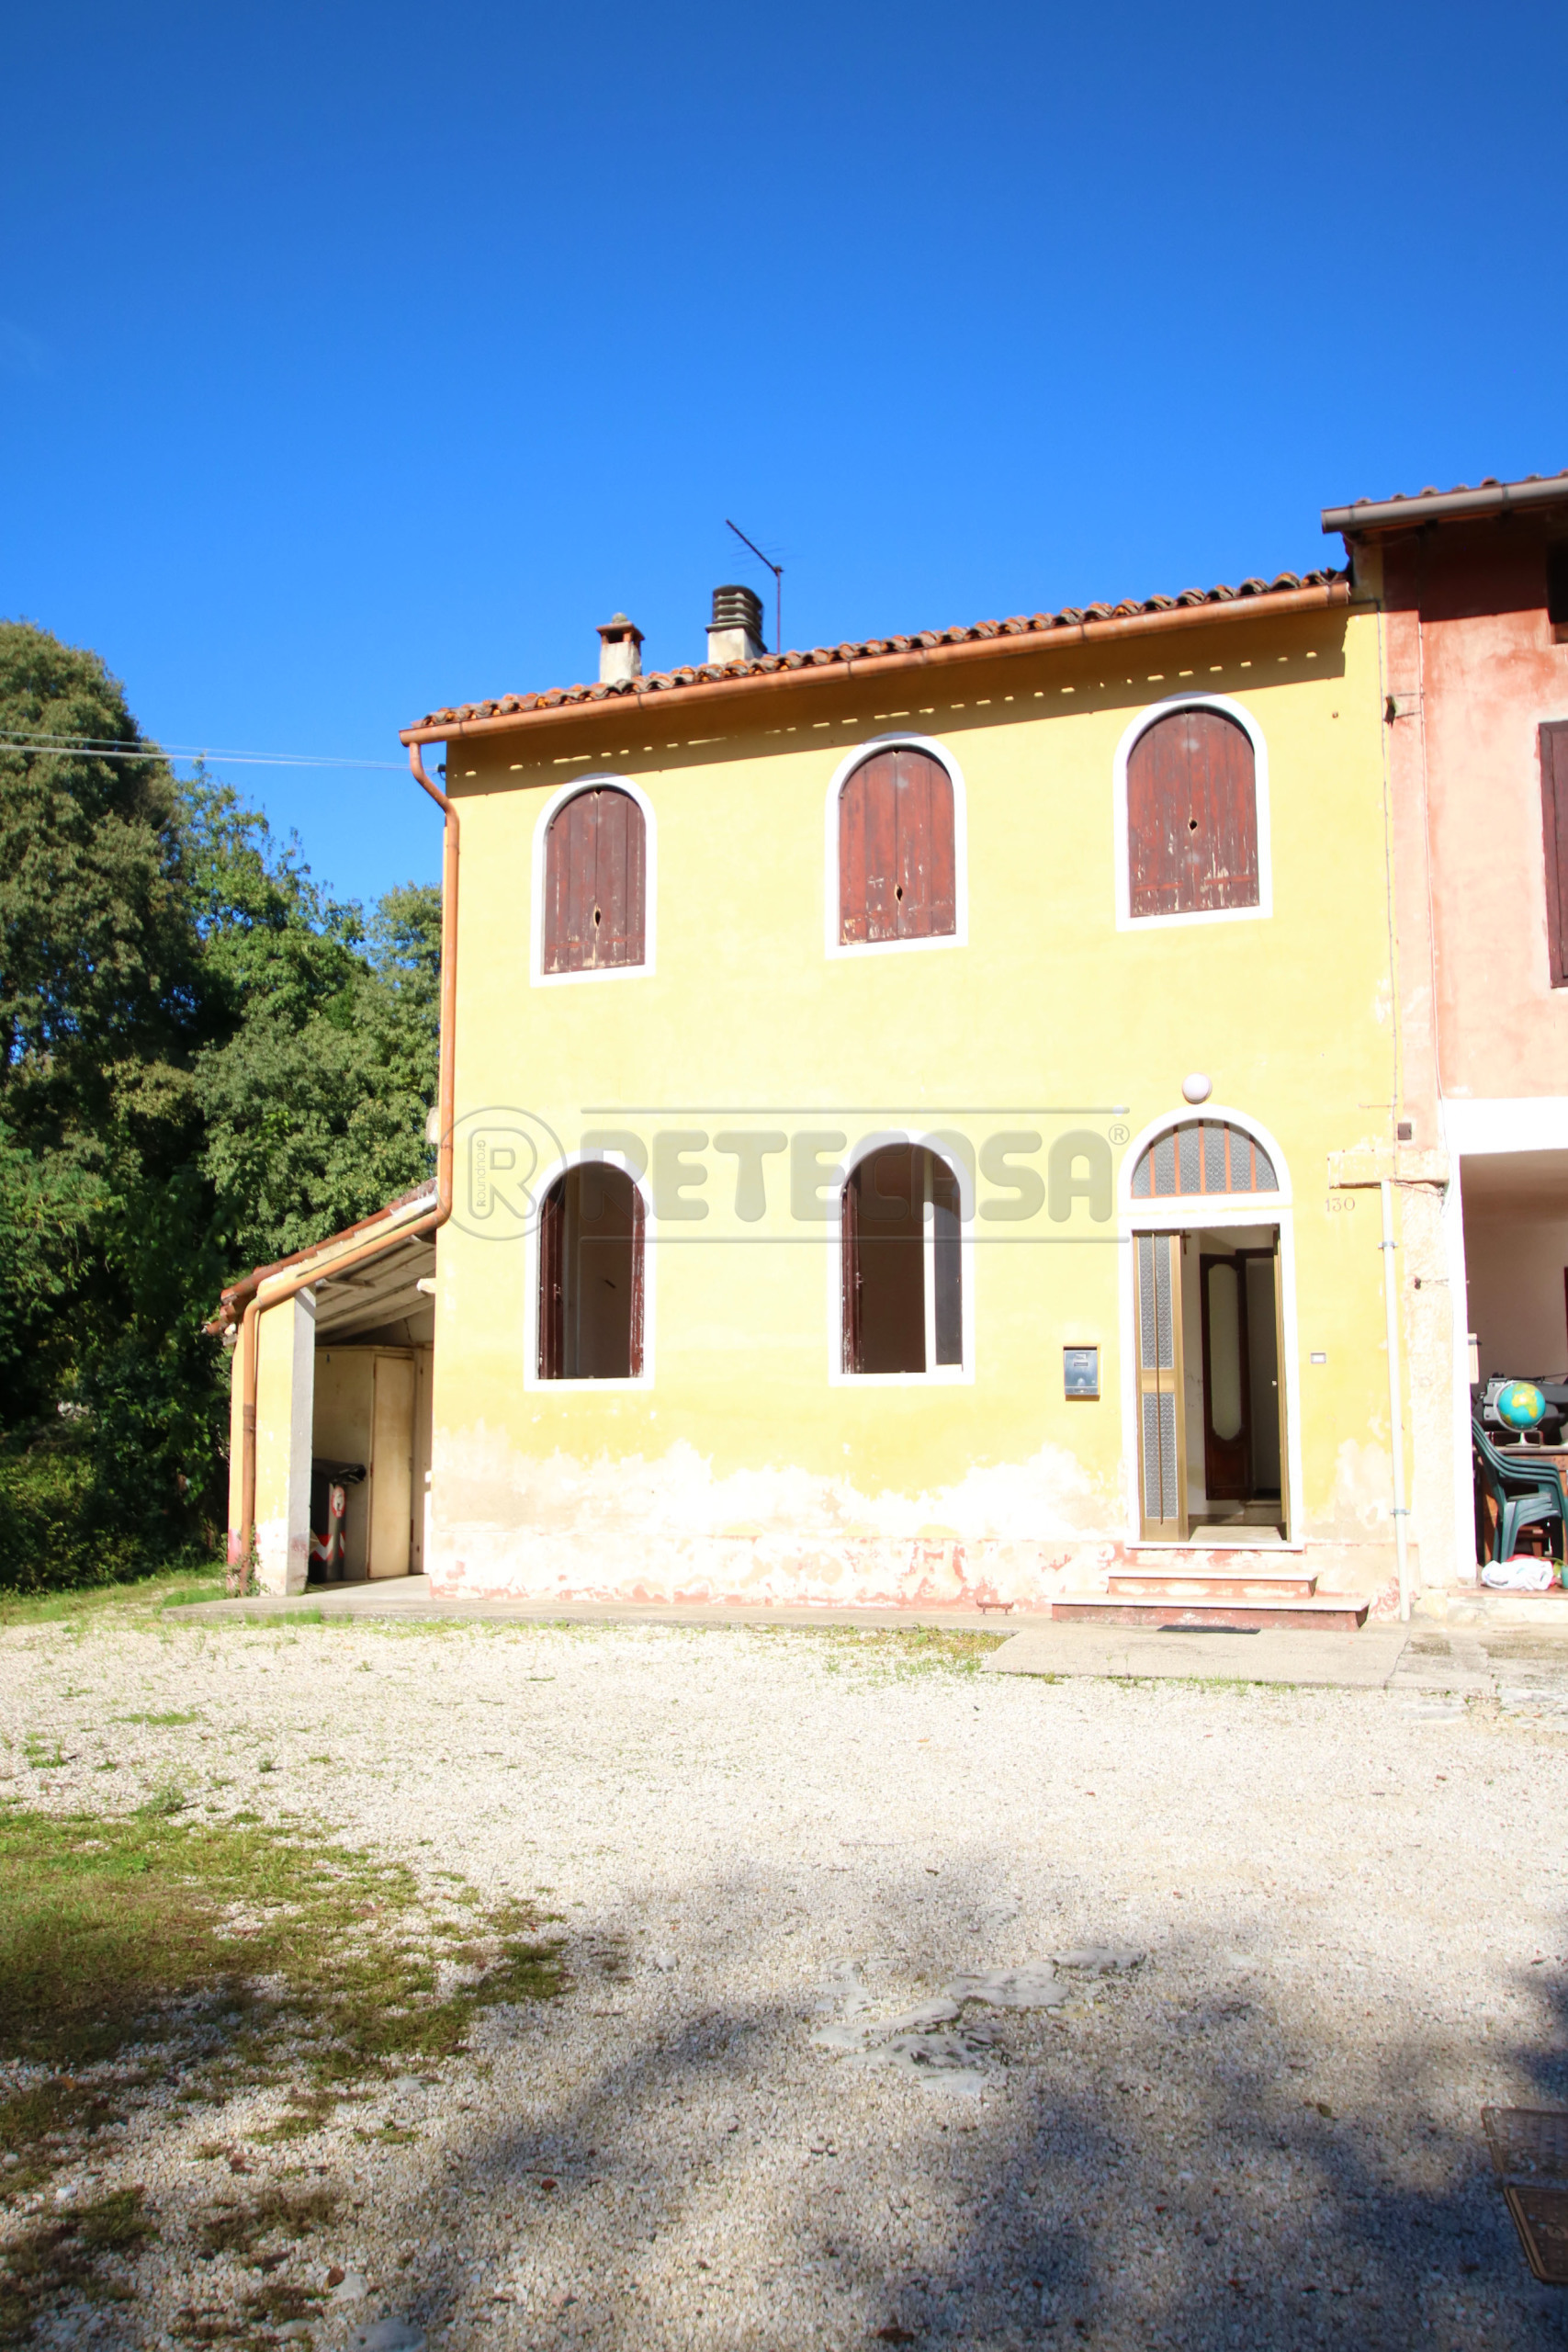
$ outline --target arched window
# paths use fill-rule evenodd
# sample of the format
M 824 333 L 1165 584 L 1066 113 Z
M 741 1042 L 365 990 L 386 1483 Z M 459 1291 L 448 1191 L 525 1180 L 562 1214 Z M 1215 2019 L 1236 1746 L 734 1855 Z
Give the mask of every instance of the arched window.
M 1177 707 L 1139 733 L 1126 759 L 1126 803 L 1130 914 L 1134 918 L 1252 908 L 1260 904 L 1257 776 L 1253 740 L 1235 719 L 1212 707 Z
M 922 1146 L 890 1144 L 861 1160 L 845 1183 L 841 1203 L 843 1365 L 847 1374 L 919 1374 L 963 1363 L 961 1198 L 958 1178 L 947 1162 Z
M 1183 1122 L 1154 1139 L 1142 1153 L 1133 1173 L 1132 1196 L 1134 1200 L 1202 1195 L 1269 1193 L 1279 1191 L 1278 1176 L 1266 1148 L 1246 1131 L 1219 1121 Z
M 557 810 L 548 826 L 545 844 L 542 970 L 547 974 L 593 971 L 644 964 L 646 957 L 646 835 L 643 811 L 630 794 L 609 786 L 592 786 L 572 796 Z
M 840 944 L 849 945 L 953 935 L 956 930 L 956 858 L 953 785 L 947 769 L 932 754 L 909 744 L 879 750 L 855 766 L 842 785 L 839 798 Z
M 643 1370 L 644 1212 L 640 1192 L 624 1170 L 593 1160 L 570 1169 L 551 1186 L 541 1205 L 539 1223 L 538 1375 L 542 1379 L 609 1380 L 639 1378 Z

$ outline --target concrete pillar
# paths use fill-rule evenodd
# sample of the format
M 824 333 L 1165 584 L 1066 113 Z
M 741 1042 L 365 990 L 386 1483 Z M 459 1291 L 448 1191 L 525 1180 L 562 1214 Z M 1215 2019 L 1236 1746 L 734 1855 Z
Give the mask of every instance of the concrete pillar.
M 257 1403 L 255 1532 L 258 1585 L 263 1592 L 280 1594 L 303 1592 L 308 1577 L 310 1488 L 312 1442 L 316 1299 L 310 1290 L 260 1314 Z

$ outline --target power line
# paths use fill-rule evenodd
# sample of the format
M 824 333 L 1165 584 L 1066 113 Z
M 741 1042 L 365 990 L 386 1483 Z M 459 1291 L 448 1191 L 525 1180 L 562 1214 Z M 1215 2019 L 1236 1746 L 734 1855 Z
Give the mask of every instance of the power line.
M 39 729 L 22 734 L 0 729 L 0 749 L 49 754 L 72 752 L 92 758 L 145 761 L 160 758 L 184 762 L 205 761 L 313 769 L 336 769 L 404 774 L 402 763 L 340 756 L 297 753 L 265 753 L 202 746 L 182 746 L 150 742 L 138 746 L 113 740 L 54 734 Z

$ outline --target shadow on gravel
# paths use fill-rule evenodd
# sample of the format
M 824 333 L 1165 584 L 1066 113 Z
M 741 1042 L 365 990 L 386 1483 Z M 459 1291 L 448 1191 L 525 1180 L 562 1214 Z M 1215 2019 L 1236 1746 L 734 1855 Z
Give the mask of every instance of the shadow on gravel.
M 1527 2045 L 1448 2043 L 1388 2007 L 1389 2027 L 1353 2098 L 1332 2091 L 1348 2035 L 1310 1981 L 1260 1965 L 1237 1979 L 1235 1954 L 1195 1939 L 1167 1949 L 1129 1978 L 1100 1983 L 1093 2010 L 1062 2023 L 1019 2012 L 996 2017 L 995 2078 L 973 2099 L 813 2048 L 810 1987 L 790 2005 L 719 2004 L 643 2039 L 542 2115 L 477 2145 L 431 2188 L 423 2249 L 409 2282 L 425 2324 L 461 2318 L 478 2343 L 604 2346 L 604 2352 L 780 2352 L 888 2343 L 964 2346 L 968 2352 L 1053 2346 L 1246 2347 L 1562 2346 L 1568 2302 L 1532 2282 L 1485 2161 L 1475 2083 L 1524 2079 L 1547 2104 L 1568 2091 L 1562 1989 L 1532 1979 L 1541 2026 Z M 883 1916 L 916 1936 L 919 1905 L 888 1885 Z M 573 2007 L 609 1991 L 581 1973 Z M 716 1887 L 705 1906 L 722 1917 L 726 1890 Z

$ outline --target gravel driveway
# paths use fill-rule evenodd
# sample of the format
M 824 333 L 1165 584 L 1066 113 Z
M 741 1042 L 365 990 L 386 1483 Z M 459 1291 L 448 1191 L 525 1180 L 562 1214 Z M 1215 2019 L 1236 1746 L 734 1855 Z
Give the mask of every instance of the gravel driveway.
M 428 1871 L 460 1871 L 489 1898 L 530 1897 L 564 1923 L 570 1989 L 554 2002 L 487 2013 L 471 2050 L 430 2082 L 407 2076 L 309 2139 L 270 2148 L 256 2141 L 282 2094 L 250 2093 L 221 2123 L 254 2169 L 342 2181 L 347 2218 L 290 2256 L 300 2278 L 345 2274 L 312 2336 L 319 2345 L 766 2348 L 912 2343 L 991 2346 L 1560 2346 L 1568 2301 L 1532 2285 L 1483 2159 L 1480 2107 L 1563 2099 L 1565 1717 L 1551 1709 L 1389 1692 L 1013 1679 L 893 1640 L 734 1629 L 200 1629 L 166 1623 L 152 1631 L 28 1629 L 0 1636 L 0 1789 L 56 1809 L 130 1807 L 172 1781 L 211 1809 L 305 1814 Z M 215 2314 L 248 2283 L 239 2264 L 195 2264 L 187 2233 L 220 2185 L 172 2092 L 136 2119 L 97 2184 L 144 2183 L 163 2233 L 140 2263 L 138 2301 L 70 2339 L 127 2345 L 191 2341 L 193 2298 Z M 384 2119 L 402 2137 L 369 2147 L 359 2133 Z

